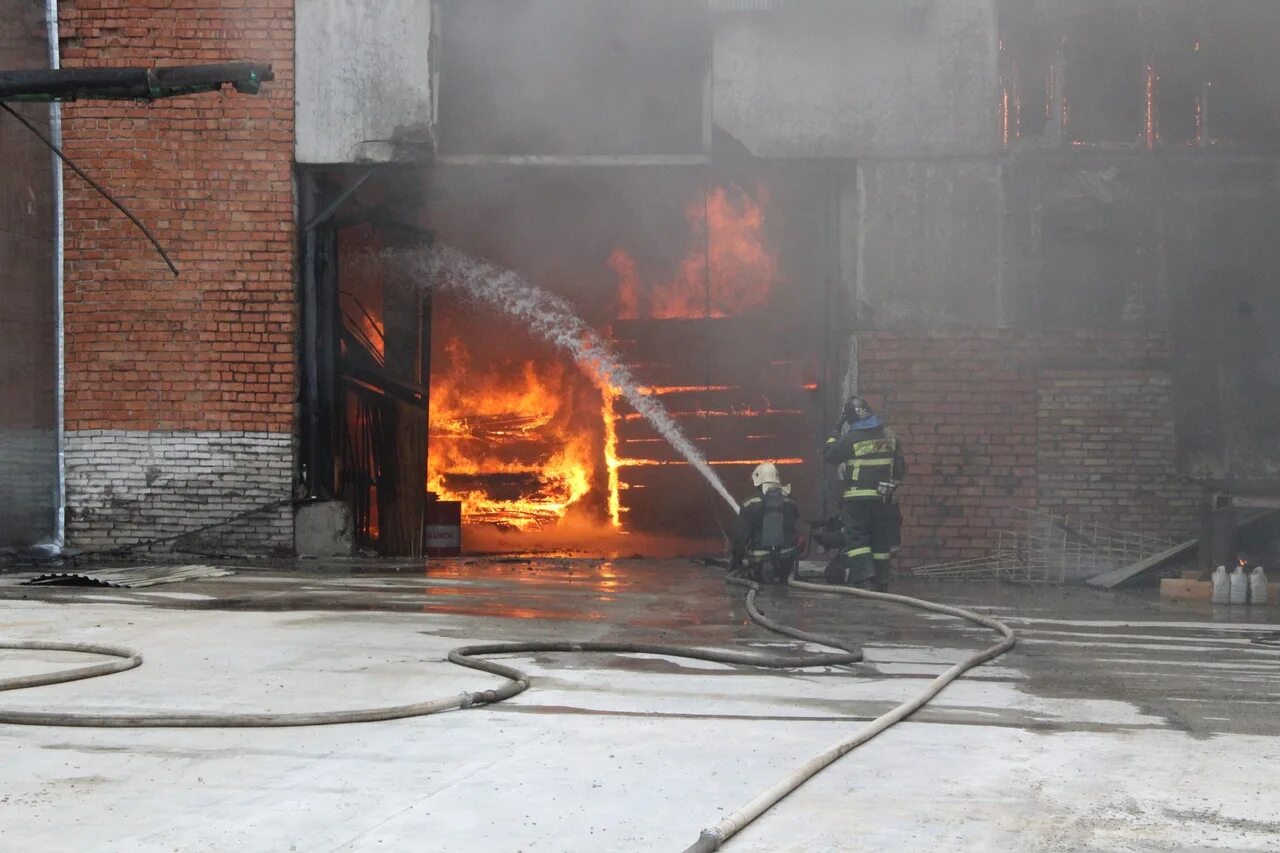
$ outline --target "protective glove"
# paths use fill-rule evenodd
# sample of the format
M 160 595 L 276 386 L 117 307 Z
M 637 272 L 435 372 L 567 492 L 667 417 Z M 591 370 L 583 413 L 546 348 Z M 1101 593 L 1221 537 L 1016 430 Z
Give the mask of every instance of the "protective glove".
M 877 493 L 884 503 L 890 503 L 898 485 L 897 483 L 889 481 L 881 481 L 877 483 Z

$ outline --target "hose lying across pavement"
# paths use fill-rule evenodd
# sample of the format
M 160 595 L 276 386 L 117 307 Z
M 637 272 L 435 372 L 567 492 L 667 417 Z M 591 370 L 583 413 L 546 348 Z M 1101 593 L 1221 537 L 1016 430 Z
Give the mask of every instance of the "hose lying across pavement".
M 263 714 L 189 712 L 124 714 L 0 710 L 0 724 L 73 727 L 173 728 L 188 727 L 275 727 L 330 725 L 408 718 L 496 703 L 517 695 L 529 687 L 529 677 L 517 668 L 481 658 L 489 655 L 545 652 L 647 654 L 780 669 L 851 664 L 862 660 L 862 650 L 838 638 L 801 631 L 768 618 L 757 607 L 758 584 L 731 577 L 728 582 L 747 587 L 746 608 L 751 618 L 765 628 L 791 637 L 842 650 L 838 652 L 785 655 L 645 643 L 503 642 L 458 647 L 447 653 L 449 662 L 506 678 L 507 683 L 493 690 L 470 692 L 413 704 L 346 711 Z M 941 674 L 922 693 L 867 724 L 801 766 L 704 832 L 686 853 L 716 850 L 729 838 L 835 760 L 921 708 L 960 674 L 1009 650 L 1014 644 L 1014 634 L 1006 624 L 970 611 L 904 596 L 790 580 L 788 585 L 798 589 L 892 602 L 962 618 L 1000 632 L 1002 641 L 964 659 Z M 107 662 L 54 672 L 0 679 L 0 691 L 27 688 L 95 677 L 131 669 L 143 663 L 139 654 L 127 648 L 97 644 L 26 641 L 0 641 L 0 650 L 47 650 L 98 654 L 117 658 Z
M 1011 649 L 1015 643 L 1014 633 L 1005 623 L 964 609 L 935 603 L 906 596 L 874 592 L 855 588 L 803 582 L 790 577 L 787 584 L 795 588 L 820 592 L 850 595 L 880 601 L 892 602 L 965 619 L 996 631 L 1002 635 L 1001 641 L 967 657 L 944 671 L 921 693 L 868 723 L 803 764 L 762 792 L 746 804 L 701 833 L 699 840 L 686 849 L 685 853 L 707 853 L 718 849 L 724 842 L 823 769 L 858 746 L 868 741 L 921 708 L 964 672 L 996 657 Z
M 755 603 L 758 587 L 752 582 L 734 581 L 749 587 L 745 603 L 750 616 L 766 628 L 792 637 L 840 649 L 839 653 L 786 654 L 696 648 L 662 644 L 546 641 L 542 642 L 504 642 L 463 646 L 448 651 L 449 662 L 505 678 L 506 684 L 491 690 L 468 692 L 412 704 L 343 711 L 287 713 L 233 713 L 193 712 L 109 714 L 0 710 L 0 724 L 71 727 L 163 728 L 222 727 L 284 727 L 330 725 L 400 719 L 496 703 L 517 695 L 529 687 L 529 676 L 513 667 L 482 658 L 491 655 L 554 652 L 583 653 L 648 654 L 777 669 L 787 669 L 851 664 L 862 660 L 861 649 L 838 638 L 810 634 L 773 621 L 760 612 Z M 141 655 L 127 648 L 96 644 L 19 641 L 0 641 L 0 650 L 43 650 L 88 653 L 112 656 L 118 660 L 61 671 L 0 679 L 0 692 L 90 678 L 131 669 L 142 664 Z

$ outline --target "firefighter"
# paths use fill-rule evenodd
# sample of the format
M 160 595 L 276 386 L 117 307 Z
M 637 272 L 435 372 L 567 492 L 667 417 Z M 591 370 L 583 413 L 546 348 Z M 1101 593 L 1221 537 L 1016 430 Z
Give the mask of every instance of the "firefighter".
M 853 395 L 845 401 L 840 423 L 824 447 L 824 459 L 836 467 L 841 490 L 840 551 L 827 567 L 826 576 L 830 583 L 865 586 L 882 591 L 889 587 L 891 555 L 900 545 L 901 516 L 892 496 L 907 472 L 899 440 L 860 396 Z
M 730 573 L 766 583 L 783 583 L 794 568 L 799 555 L 798 508 L 790 495 L 791 485 L 783 485 L 777 467 L 770 462 L 757 465 L 751 475 L 753 492 L 742 504 L 734 527 Z

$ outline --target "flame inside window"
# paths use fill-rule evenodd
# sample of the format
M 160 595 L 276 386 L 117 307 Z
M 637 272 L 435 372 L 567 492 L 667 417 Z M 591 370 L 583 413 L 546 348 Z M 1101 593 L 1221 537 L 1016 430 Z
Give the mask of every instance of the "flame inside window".
M 721 317 L 738 315 L 766 308 L 776 274 L 778 261 L 765 245 L 763 204 L 768 200 L 762 188 L 752 194 L 735 185 L 716 188 L 690 202 L 684 213 L 690 226 L 691 246 L 672 277 L 648 282 L 642 281 L 635 259 L 625 248 L 617 248 L 607 261 L 617 278 L 617 315 L 619 319 L 653 318 L 658 319 Z

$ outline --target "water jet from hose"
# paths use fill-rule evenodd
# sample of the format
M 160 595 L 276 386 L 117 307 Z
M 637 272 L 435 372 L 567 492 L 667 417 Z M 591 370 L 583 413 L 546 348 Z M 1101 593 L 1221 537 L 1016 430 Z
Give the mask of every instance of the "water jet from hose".
M 516 319 L 541 338 L 567 352 L 584 372 L 600 387 L 621 395 L 711 486 L 736 514 L 740 508 L 705 458 L 684 434 L 661 402 L 654 396 L 640 393 L 641 385 L 600 335 L 578 316 L 567 301 L 527 281 L 514 272 L 472 257 L 452 247 L 439 244 L 417 250 L 391 249 L 382 253 L 398 271 L 410 278 L 415 287 L 447 289 L 480 300 Z

